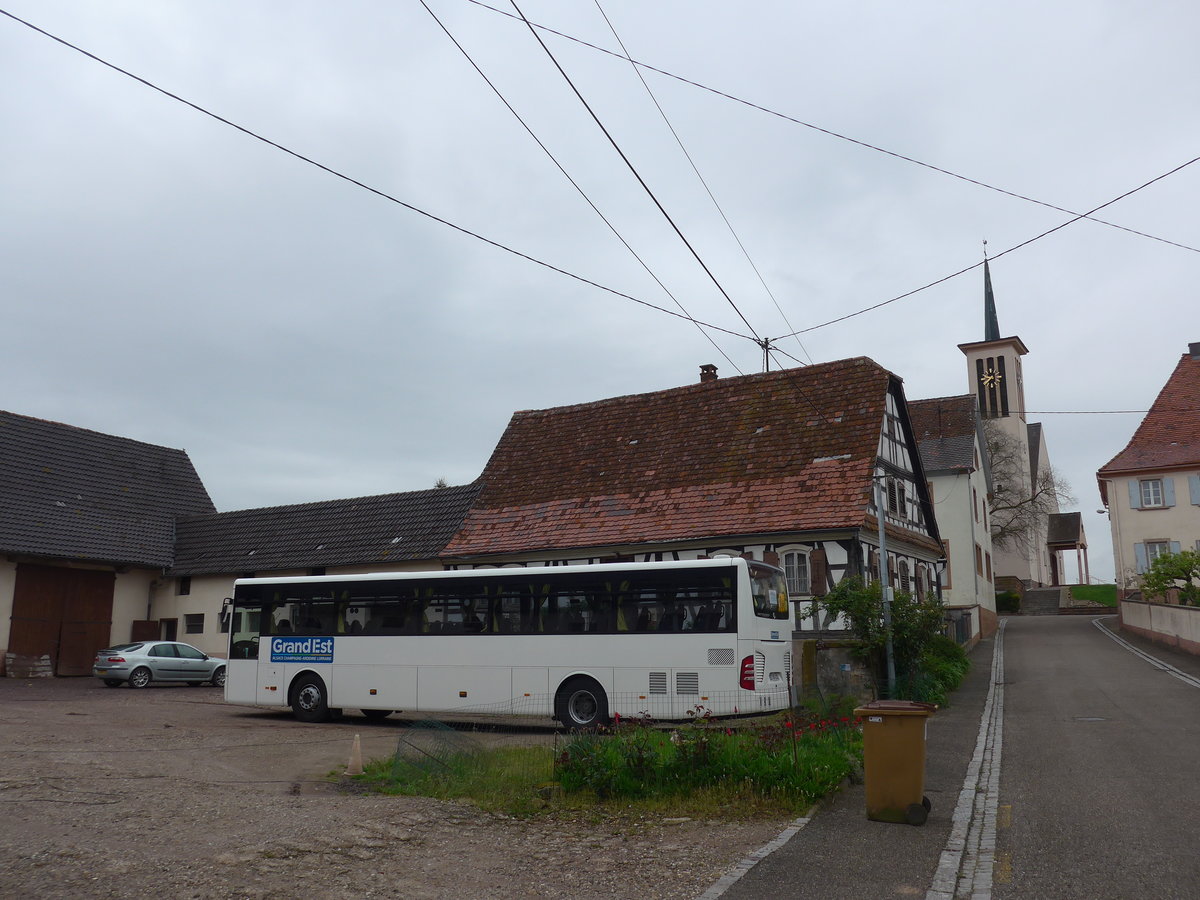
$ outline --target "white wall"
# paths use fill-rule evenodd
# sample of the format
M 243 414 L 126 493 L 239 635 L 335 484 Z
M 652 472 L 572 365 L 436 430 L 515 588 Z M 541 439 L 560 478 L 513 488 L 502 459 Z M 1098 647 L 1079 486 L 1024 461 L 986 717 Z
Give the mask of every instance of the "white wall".
M 0 560 L 0 647 L 5 648 L 9 646 L 10 629 L 16 578 L 16 564 L 7 560 Z M 0 657 L 4 656 L 0 652 Z
M 135 569 L 129 572 L 117 574 L 114 585 L 112 612 L 112 623 L 110 631 L 110 645 L 128 642 L 131 636 L 132 621 L 145 619 L 149 608 L 151 592 L 156 576 L 156 571 Z

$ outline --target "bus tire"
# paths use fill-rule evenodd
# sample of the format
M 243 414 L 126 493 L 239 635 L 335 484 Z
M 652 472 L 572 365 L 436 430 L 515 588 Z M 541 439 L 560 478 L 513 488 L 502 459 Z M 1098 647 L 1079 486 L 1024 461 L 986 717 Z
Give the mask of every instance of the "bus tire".
M 579 676 L 567 680 L 560 688 L 555 699 L 555 716 L 562 726 L 570 731 L 589 731 L 608 722 L 608 707 L 606 694 L 601 686 L 591 678 Z
M 310 672 L 298 677 L 292 686 L 290 706 L 296 719 L 308 723 L 327 722 L 331 717 L 326 688 L 321 678 Z

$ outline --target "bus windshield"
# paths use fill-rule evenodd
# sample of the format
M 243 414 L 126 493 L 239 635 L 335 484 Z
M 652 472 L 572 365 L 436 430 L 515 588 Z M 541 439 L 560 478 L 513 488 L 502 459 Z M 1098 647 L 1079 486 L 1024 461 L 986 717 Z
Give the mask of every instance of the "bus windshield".
M 771 567 L 751 564 L 750 571 L 755 616 L 774 619 L 786 619 L 790 617 L 786 584 L 782 571 Z

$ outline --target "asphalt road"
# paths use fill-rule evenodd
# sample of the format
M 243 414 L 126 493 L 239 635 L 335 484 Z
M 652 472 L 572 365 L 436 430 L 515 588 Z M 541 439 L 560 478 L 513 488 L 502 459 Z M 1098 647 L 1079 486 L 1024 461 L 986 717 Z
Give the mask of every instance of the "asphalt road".
M 1054 900 L 1200 897 L 1200 854 L 1195 850 L 1200 787 L 1200 659 L 1126 637 L 1135 646 L 1194 676 L 1195 684 L 1178 679 L 1110 638 L 1090 616 L 1008 618 L 1003 639 L 983 642 L 972 654 L 973 668 L 964 685 L 929 722 L 925 789 L 934 807 L 924 828 L 867 821 L 863 786 L 851 786 L 828 800 L 789 841 L 720 893 L 721 899 L 775 897 L 880 900 L 899 897 Z M 1115 630 L 1115 616 L 1098 620 Z
M 1093 626 L 1091 618 L 1045 617 L 1010 619 L 1005 640 L 1005 726 L 993 894 L 997 898 L 1195 898 L 1200 896 L 1200 855 L 1196 848 L 1200 786 L 1200 689 L 1148 664 Z M 1171 655 L 1151 648 L 1159 658 Z M 1197 668 L 1190 659 L 1179 664 Z

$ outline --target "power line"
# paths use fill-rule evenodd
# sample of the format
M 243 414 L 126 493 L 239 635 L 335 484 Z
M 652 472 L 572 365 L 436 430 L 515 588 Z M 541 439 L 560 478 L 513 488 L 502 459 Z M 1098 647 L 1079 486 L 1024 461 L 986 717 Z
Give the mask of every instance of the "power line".
M 694 318 L 598 207 L 564 167 L 462 45 L 425 1 L 420 0 L 421 4 L 454 45 L 552 162 L 615 236 L 633 256 L 642 267 L 676 305 L 688 320 L 692 321 L 698 330 L 739 374 L 745 374 Z
M 758 334 L 703 260 L 638 172 L 565 71 L 532 25 L 524 15 L 514 0 L 509 1 L 535 39 L 545 52 L 605 136 L 650 198 L 710 279 L 754 336 L 755 340 L 761 342 Z
M 1094 208 L 1087 213 L 1076 214 L 1073 218 L 1035 236 L 1011 247 L 991 257 L 989 261 L 994 261 L 1010 253 L 1027 246 L 1076 222 L 1089 217 L 1091 213 L 1107 207 L 1199 161 L 1200 157 L 1196 157 Z M 976 263 L 924 285 L 887 300 L 814 326 L 799 330 L 796 334 L 808 333 L 858 316 L 906 298 L 943 283 L 982 266 L 986 260 L 982 260 Z
M 620 46 L 625 59 L 629 61 L 631 66 L 676 142 L 744 256 L 789 329 L 794 328 L 724 211 L 685 145 L 637 65 L 630 56 L 627 48 L 599 1 L 594 0 L 596 6 Z M 797 336 L 796 340 L 802 351 L 812 363 L 811 356 Z M 802 365 L 802 361 L 791 358 Z
M 963 175 L 950 170 L 849 136 L 800 119 L 643 62 L 631 59 L 616 52 L 571 35 L 540 24 L 528 23 L 532 27 L 619 59 L 626 59 L 637 66 L 739 104 L 823 134 L 959 180 L 1003 195 L 1091 221 L 1129 233 L 1200 254 L 1200 249 L 1153 235 L 1104 220 L 1092 218 L 1090 213 L 1079 214 L 1069 209 Z M 510 18 L 518 18 L 507 11 L 492 6 L 480 0 L 466 0 L 477 6 Z
M 23 19 L 0 7 L 0 14 L 163 95 L 313 167 L 465 235 L 579 282 L 668 315 L 735 337 L 757 341 L 757 336 L 752 337 L 659 306 L 569 271 L 463 227 L 356 179 L 255 132 L 96 55 Z

